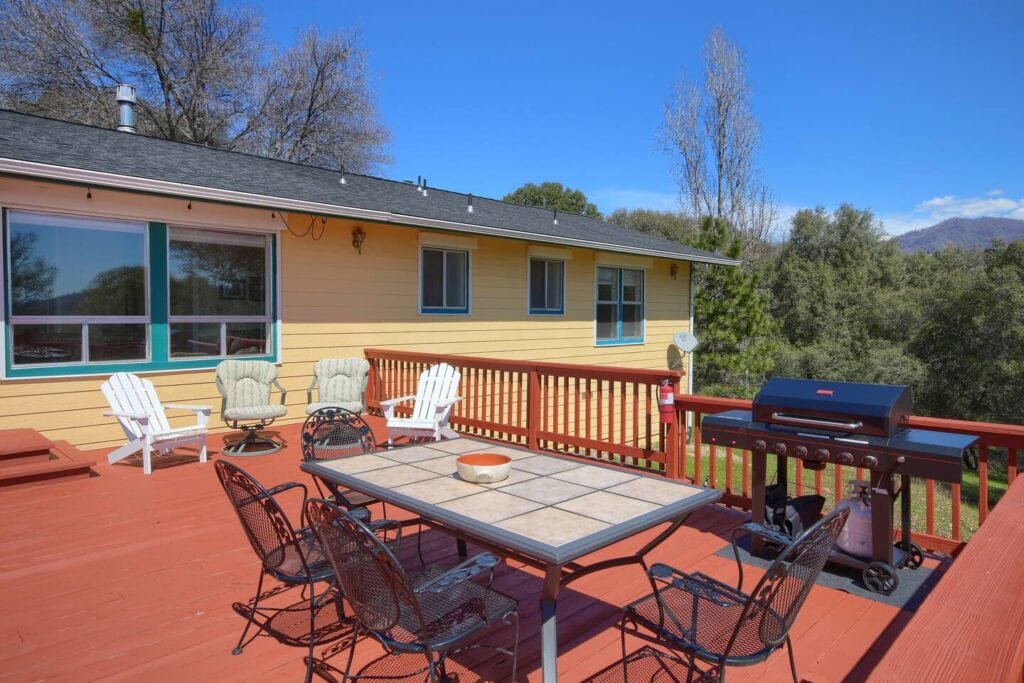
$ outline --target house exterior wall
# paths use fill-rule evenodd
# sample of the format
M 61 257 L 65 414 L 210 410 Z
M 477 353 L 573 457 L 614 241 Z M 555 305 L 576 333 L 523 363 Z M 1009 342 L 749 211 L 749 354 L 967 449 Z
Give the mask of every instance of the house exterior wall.
M 277 232 L 279 260 L 279 349 L 280 381 L 288 390 L 288 416 L 281 423 L 301 422 L 314 362 L 323 357 L 361 356 L 364 348 L 371 347 L 587 364 L 664 369 L 679 358 L 670 351 L 673 333 L 689 329 L 689 263 L 577 249 L 561 249 L 490 237 L 447 237 L 410 227 L 339 219 L 315 220 L 309 234 L 298 237 L 310 227 L 310 216 L 288 216 L 290 233 L 269 210 L 233 207 L 156 197 L 93 188 L 86 199 L 86 188 L 0 177 L 0 207 L 129 218 L 184 226 L 215 227 Z M 0 428 L 32 427 L 53 440 L 66 440 L 84 449 L 115 446 L 124 439 L 115 421 L 102 415 L 108 408 L 99 388 L 104 374 L 73 377 L 0 380 Z M 642 344 L 599 346 L 595 344 L 595 283 L 598 263 L 645 268 L 645 338 Z M 419 313 L 420 244 L 447 241 L 471 246 L 470 284 L 471 312 L 467 316 Z M 565 263 L 565 309 L 562 315 L 528 315 L 527 278 L 531 245 L 536 255 L 568 257 Z M 213 426 L 222 429 L 213 369 L 145 373 L 154 383 L 163 402 L 214 405 Z M 352 245 L 352 232 L 358 225 L 367 235 L 360 254 Z M 172 414 L 172 424 L 185 425 L 192 417 Z M 669 273 L 673 262 L 678 266 L 675 278 Z

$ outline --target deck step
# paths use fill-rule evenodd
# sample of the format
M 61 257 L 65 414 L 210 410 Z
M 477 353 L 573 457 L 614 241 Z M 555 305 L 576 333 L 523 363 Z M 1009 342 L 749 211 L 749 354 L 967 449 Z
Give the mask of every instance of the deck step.
M 46 462 L 50 460 L 51 441 L 32 429 L 20 428 L 18 429 L 0 430 L 0 468 L 15 467 L 34 462 Z
M 66 441 L 52 442 L 30 429 L 0 430 L 0 488 L 6 488 L 39 485 L 92 476 L 95 461 L 87 458 L 83 453 Z

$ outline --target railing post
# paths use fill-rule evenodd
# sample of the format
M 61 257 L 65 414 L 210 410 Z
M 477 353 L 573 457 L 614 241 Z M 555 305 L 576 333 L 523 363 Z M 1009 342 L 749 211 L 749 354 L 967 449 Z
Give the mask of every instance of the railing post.
M 368 357 L 369 367 L 368 379 L 364 401 L 367 409 L 379 407 L 379 401 L 381 400 L 379 382 L 380 382 L 379 359 Z
M 541 389 L 538 369 L 535 367 L 531 367 L 528 372 L 527 411 L 527 445 L 529 449 L 534 450 L 538 449 L 539 445 L 538 434 L 540 423 L 540 417 Z
M 679 430 L 680 426 L 679 415 L 679 411 L 673 406 L 671 422 L 667 424 L 665 432 L 666 436 L 665 452 L 666 454 L 666 476 L 671 479 L 679 479 L 679 453 L 680 435 Z

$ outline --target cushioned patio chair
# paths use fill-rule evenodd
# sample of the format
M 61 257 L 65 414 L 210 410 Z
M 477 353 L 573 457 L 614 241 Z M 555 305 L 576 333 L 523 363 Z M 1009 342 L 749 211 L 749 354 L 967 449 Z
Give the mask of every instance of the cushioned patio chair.
M 361 631 L 370 632 L 389 654 L 416 653 L 424 656 L 430 682 L 447 681 L 446 661 L 454 653 L 481 644 L 465 645 L 489 625 L 500 623 L 513 625 L 513 649 L 493 648 L 511 657 L 511 681 L 515 680 L 518 633 L 518 606 L 515 600 L 491 588 L 489 579 L 486 585 L 473 581 L 473 577 L 486 572 L 493 578 L 493 569 L 501 560 L 491 553 L 481 553 L 450 570 L 432 566 L 413 576 L 408 576 L 393 553 L 370 529 L 339 507 L 323 500 L 312 499 L 307 502 L 307 518 L 334 569 L 347 601 L 355 613 L 356 621 L 343 680 L 359 679 L 358 673 L 350 676 L 356 646 Z
M 342 408 L 327 407 L 319 409 L 310 415 L 303 424 L 301 435 L 301 453 L 304 461 L 332 460 L 377 451 L 377 445 L 370 427 L 362 417 Z M 329 491 L 331 500 L 344 508 L 365 523 L 370 519 L 368 506 L 379 501 L 372 497 L 314 476 L 314 481 L 321 496 L 326 497 L 325 490 Z M 383 511 L 386 517 L 386 507 Z
M 277 381 L 278 369 L 272 362 L 253 360 L 224 360 L 216 368 L 216 386 L 222 397 L 221 417 L 232 429 L 239 429 L 245 432 L 241 439 L 224 446 L 223 453 L 230 455 L 264 455 L 278 452 L 284 445 L 258 433 L 277 418 L 285 416 L 287 411 L 285 405 L 286 391 Z M 271 403 L 271 393 L 274 386 L 280 391 L 280 403 Z
M 307 390 L 307 401 L 306 414 L 311 415 L 322 408 L 333 407 L 340 408 L 358 414 L 365 410 L 365 393 L 368 381 L 369 363 L 365 358 L 342 358 L 340 359 L 322 359 L 315 364 L 313 380 Z M 314 402 L 314 389 L 317 395 Z
M 736 588 L 701 573 L 687 574 L 664 564 L 655 564 L 646 572 L 655 592 L 626 607 L 622 620 L 621 639 L 624 674 L 628 680 L 626 660 L 626 624 L 650 632 L 659 644 L 684 653 L 691 680 L 695 672 L 695 659 L 713 665 L 719 682 L 725 680 L 725 666 L 753 665 L 764 661 L 785 642 L 794 683 L 799 683 L 789 630 L 824 566 L 849 513 L 849 508 L 831 512 L 798 537 L 789 541 L 749 594 L 742 591 L 743 573 L 736 541 L 739 534 L 750 531 L 762 536 L 773 533 L 760 525 L 750 524 L 739 526 L 733 533 L 733 549 L 739 570 L 739 580 Z
M 128 440 L 126 444 L 108 454 L 108 462 L 112 464 L 141 451 L 144 473 L 152 474 L 152 453 L 163 454 L 183 446 L 194 446 L 198 448 L 200 462 L 207 462 L 206 436 L 212 406 L 196 405 L 166 404 L 161 403 L 150 380 L 128 373 L 115 373 L 100 387 L 112 410 L 103 414 L 117 418 Z M 189 410 L 196 415 L 196 424 L 182 427 L 171 427 L 165 413 L 165 409 Z
M 385 417 L 388 437 L 388 445 L 391 446 L 395 437 L 404 436 L 411 440 L 416 439 L 430 438 L 436 441 L 446 438 L 455 438 L 458 434 L 448 426 L 450 416 L 453 406 L 462 399 L 457 396 L 461 375 L 454 367 L 445 363 L 440 363 L 429 368 L 421 373 L 418 382 L 416 394 L 381 401 L 381 408 Z M 399 403 L 414 401 L 410 417 L 396 417 L 396 409 Z

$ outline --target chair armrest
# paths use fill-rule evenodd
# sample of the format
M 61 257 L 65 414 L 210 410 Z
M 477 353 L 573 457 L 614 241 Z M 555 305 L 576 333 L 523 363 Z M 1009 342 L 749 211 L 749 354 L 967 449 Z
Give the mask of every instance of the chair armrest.
M 790 544 L 794 540 L 789 535 L 759 523 L 749 522 L 734 528 L 731 534 L 731 544 L 738 571 L 737 589 L 742 591 L 744 573 L 737 541 L 740 535 L 748 534 L 762 538 L 784 547 Z
M 423 592 L 436 593 L 444 592 L 453 586 L 486 571 L 493 573 L 493 568 L 502 561 L 495 554 L 485 552 L 474 556 L 456 567 L 446 572 L 430 581 L 415 588 L 414 592 L 418 594 Z
M 404 525 L 400 520 L 383 519 L 382 520 L 372 521 L 366 525 L 374 534 L 379 536 L 382 534 L 381 540 L 386 544 L 393 546 L 392 550 L 397 556 L 400 551 L 402 536 L 402 529 Z M 394 534 L 393 540 L 389 541 L 387 537 L 388 531 Z
M 445 401 L 440 401 L 436 403 L 437 409 L 442 409 L 450 407 L 462 400 L 462 397 L 455 397 Z
M 317 377 L 314 375 L 313 379 L 307 389 L 307 405 L 313 403 L 313 391 L 317 385 Z
M 409 395 L 396 398 L 383 400 L 379 402 L 382 407 L 387 406 L 394 406 L 402 402 L 416 399 L 416 395 Z
M 285 405 L 286 401 L 287 391 L 278 381 L 276 378 L 273 383 L 281 393 L 281 405 Z
M 304 484 L 297 482 L 286 482 L 266 490 L 267 494 L 272 498 L 276 498 L 281 493 L 297 488 L 301 489 L 303 498 L 300 510 L 300 526 L 305 527 L 305 517 L 306 501 L 308 497 L 308 489 Z
M 193 412 L 209 414 L 212 410 L 212 406 L 197 405 L 164 403 L 162 407 L 169 409 L 173 409 L 188 410 Z
M 690 574 L 681 571 L 664 564 L 658 563 L 651 567 L 648 573 L 653 582 L 659 583 L 679 589 L 691 594 L 710 601 L 719 606 L 731 606 L 742 605 L 747 599 L 747 595 L 727 584 L 705 574 L 697 572 Z
M 145 413 L 134 413 L 115 411 L 107 411 L 102 414 L 106 416 L 120 417 L 137 420 L 141 422 L 148 422 L 149 416 Z

